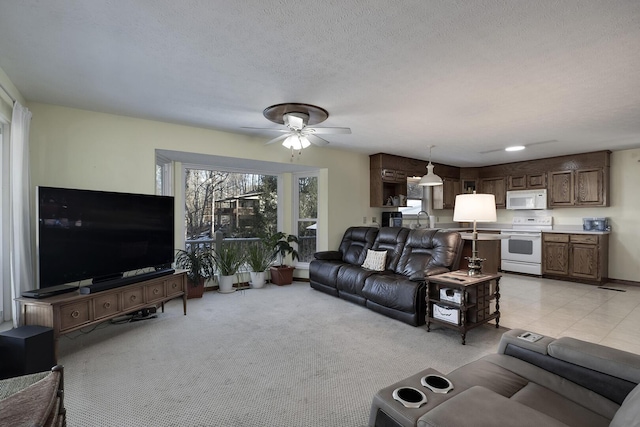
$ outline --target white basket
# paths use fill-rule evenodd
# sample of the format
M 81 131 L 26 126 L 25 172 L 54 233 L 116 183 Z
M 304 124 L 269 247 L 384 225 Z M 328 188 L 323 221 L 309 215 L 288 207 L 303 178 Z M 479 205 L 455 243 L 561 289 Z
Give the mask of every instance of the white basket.
M 433 318 L 444 321 L 450 323 L 458 325 L 460 324 L 460 310 L 458 309 L 442 306 L 437 304 L 433 304 Z

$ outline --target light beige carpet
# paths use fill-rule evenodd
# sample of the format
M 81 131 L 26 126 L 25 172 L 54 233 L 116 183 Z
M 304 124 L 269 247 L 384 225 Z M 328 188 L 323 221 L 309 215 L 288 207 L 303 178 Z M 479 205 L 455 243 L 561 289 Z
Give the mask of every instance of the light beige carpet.
M 282 287 L 269 285 L 265 288 L 226 294 L 207 292 L 202 299 L 188 301 L 188 316 L 183 316 L 181 300 L 170 301 L 156 319 L 117 325 L 106 322 L 87 334 L 77 333 L 60 339 L 60 361 L 65 367 L 65 395 L 69 427 L 114 426 L 122 427 L 157 426 L 366 426 L 372 397 L 379 389 L 430 366 L 444 373 L 496 350 L 499 337 L 505 329 L 486 324 L 467 333 L 467 345 L 461 346 L 458 332 L 436 326 L 429 334 L 424 327 L 412 327 L 354 304 L 311 289 L 306 282 Z

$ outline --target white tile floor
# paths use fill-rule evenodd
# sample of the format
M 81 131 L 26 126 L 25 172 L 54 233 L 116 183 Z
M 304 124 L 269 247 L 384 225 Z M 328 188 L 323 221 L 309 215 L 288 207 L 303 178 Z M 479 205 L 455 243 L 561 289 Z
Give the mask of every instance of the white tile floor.
M 609 284 L 603 286 L 617 290 L 603 289 L 593 285 L 546 279 L 504 273 L 500 283 L 500 325 L 510 328 L 519 328 L 555 337 L 568 336 L 640 354 L 640 286 Z

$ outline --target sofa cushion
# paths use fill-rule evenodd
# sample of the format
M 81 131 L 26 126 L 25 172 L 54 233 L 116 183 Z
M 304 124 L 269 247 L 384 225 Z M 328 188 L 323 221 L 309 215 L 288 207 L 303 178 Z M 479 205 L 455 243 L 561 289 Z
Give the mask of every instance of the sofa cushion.
M 386 266 L 386 259 L 387 251 L 374 251 L 369 249 L 367 251 L 367 255 L 362 265 L 363 268 L 376 271 L 384 271 Z
M 384 250 L 387 251 L 386 268 L 388 270 L 395 271 L 409 232 L 409 229 L 400 227 L 381 227 L 371 249 L 378 251 Z
M 365 258 L 367 250 L 371 248 L 375 240 L 378 233 L 378 229 L 373 227 L 350 227 L 345 232 L 339 248 L 339 250 L 342 254 L 342 260 L 347 263 L 355 265 L 361 265 Z
M 627 352 L 617 349 L 568 337 L 561 337 L 548 345 L 548 354 L 555 358 L 594 370 L 601 372 L 636 383 L 640 383 L 640 355 Z
M 366 278 L 362 292 L 365 298 L 383 306 L 397 310 L 407 312 L 416 312 L 418 303 L 419 287 L 424 285 L 420 283 L 412 281 L 404 276 L 389 272 L 383 272 L 374 274 Z
M 365 269 L 359 266 L 355 266 L 347 264 L 343 264 L 338 272 L 337 281 L 337 288 L 342 294 L 344 292 L 355 295 L 362 295 L 362 289 L 365 283 L 366 278 L 377 273 L 374 271 Z
M 341 266 L 345 265 L 345 263 L 341 261 L 329 260 L 313 260 L 309 265 L 309 277 L 311 284 L 318 283 L 331 288 L 336 288 L 338 272 Z
M 549 427 L 561 427 L 567 425 L 549 416 L 480 386 L 474 386 L 437 406 L 418 419 L 417 426 L 422 427 L 464 426 L 485 427 L 503 426 L 538 427 L 542 426 Z
M 409 232 L 407 239 L 395 270 L 399 274 L 407 276 L 412 280 L 424 280 L 425 276 L 449 272 L 457 258 L 459 247 L 462 241 L 459 233 L 455 232 L 446 232 L 441 230 L 427 229 L 414 229 Z
M 640 384 L 634 388 L 625 399 L 619 410 L 616 413 L 610 424 L 610 427 L 628 427 L 632 426 L 636 427 L 640 426 Z

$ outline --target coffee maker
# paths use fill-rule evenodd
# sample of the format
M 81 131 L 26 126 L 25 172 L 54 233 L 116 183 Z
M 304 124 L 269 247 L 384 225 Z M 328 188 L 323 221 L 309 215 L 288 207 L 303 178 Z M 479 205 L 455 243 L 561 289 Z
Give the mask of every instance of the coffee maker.
M 402 212 L 382 212 L 382 222 L 381 226 L 386 227 L 402 227 Z

